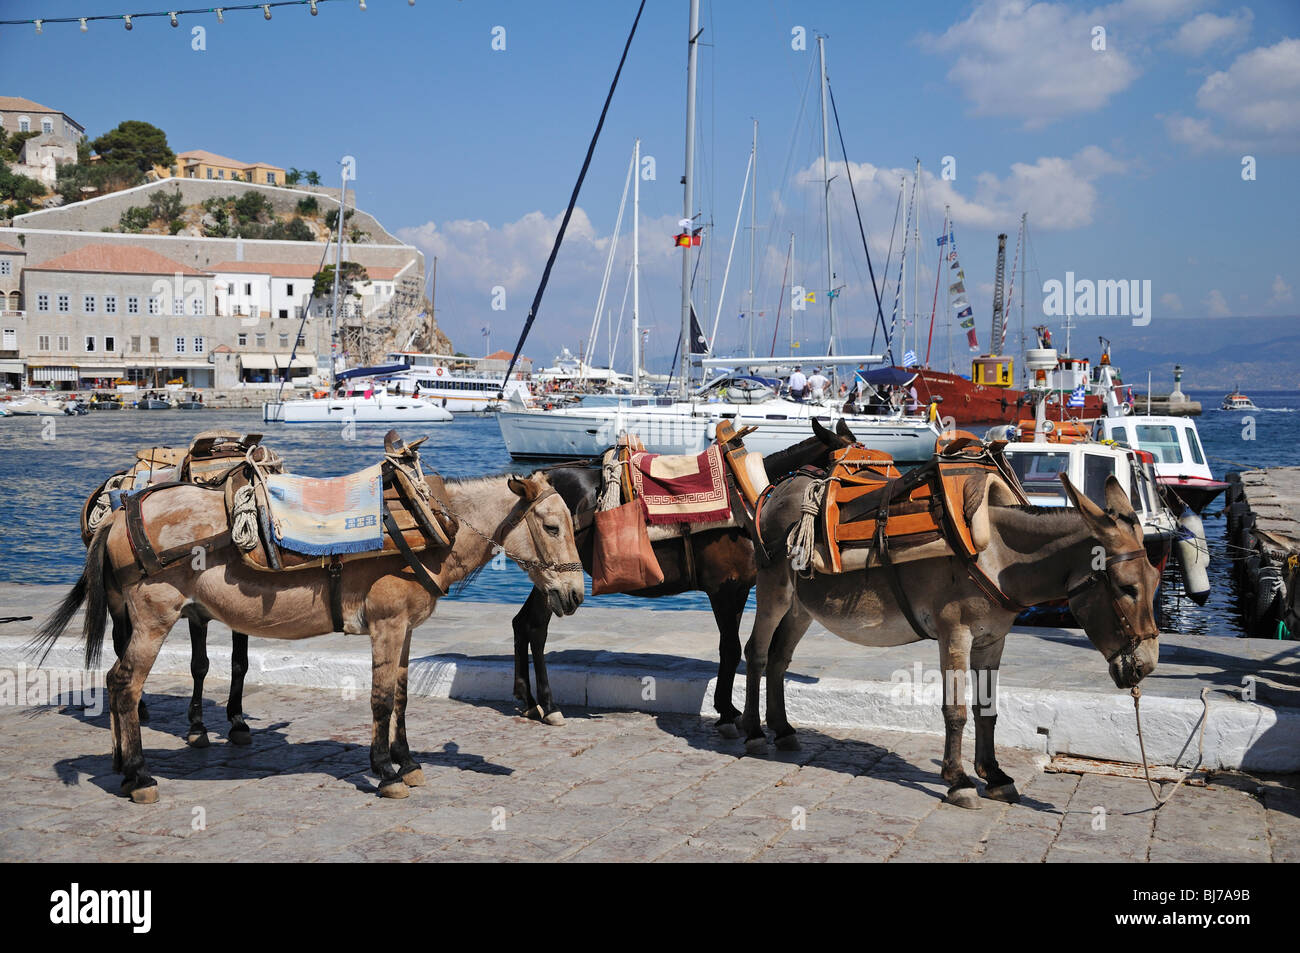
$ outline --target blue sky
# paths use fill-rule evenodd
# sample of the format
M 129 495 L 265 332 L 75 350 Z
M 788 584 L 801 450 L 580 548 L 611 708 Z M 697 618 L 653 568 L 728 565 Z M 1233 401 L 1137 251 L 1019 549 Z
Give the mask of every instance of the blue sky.
M 819 32 L 826 33 L 830 75 L 878 272 L 888 247 L 901 175 L 922 159 L 922 317 L 928 323 L 943 206 L 949 204 L 982 343 L 986 344 L 996 233 L 1008 231 L 1014 256 L 1019 212 L 1028 210 L 1032 245 L 1027 301 L 1031 312 L 1042 300 L 1041 283 L 1069 271 L 1092 279 L 1151 279 L 1154 317 L 1174 334 L 1193 333 L 1196 316 L 1296 315 L 1300 267 L 1294 219 L 1300 200 L 1300 6 L 1289 0 L 1241 4 L 1180 0 L 1123 0 L 1113 4 L 765 2 L 703 2 L 695 207 L 716 224 L 695 301 L 711 325 L 751 140 L 751 119 L 760 121 L 756 338 L 770 344 L 789 235 L 796 233 L 795 281 L 822 292 L 825 280 L 816 85 L 799 113 Z M 166 19 L 92 23 L 85 35 L 73 24 L 0 28 L 5 92 L 65 110 L 96 135 L 125 119 L 147 119 L 166 130 L 171 145 L 317 170 L 332 184 L 340 154 L 357 156 L 359 201 L 392 231 L 439 257 L 439 318 L 460 349 L 481 353 L 480 327 L 491 326 L 493 349 L 514 344 L 637 5 L 629 0 L 583 3 L 369 0 L 365 13 L 352 2 L 325 3 L 313 19 L 304 8 L 276 8 L 269 23 L 257 12 L 188 16 L 173 30 Z M 687 2 L 650 0 L 527 353 L 543 359 L 587 336 L 634 138 L 656 162 L 657 177 L 642 189 L 642 313 L 653 359 L 670 352 L 677 336 L 680 258 L 669 242 L 681 209 Z M 833 226 L 842 336 L 852 339 L 870 325 L 865 261 L 842 174 L 833 187 Z M 720 350 L 742 341 L 748 259 L 744 227 L 719 322 Z M 3 18 L 122 14 L 121 3 L 13 0 L 0 5 Z M 809 349 L 825 334 L 821 292 L 795 329 Z M 631 240 L 620 241 L 609 297 L 618 314 Z M 938 179 L 944 155 L 956 158 L 956 180 Z M 1242 156 L 1255 156 L 1257 179 L 1242 181 Z M 193 26 L 206 27 L 206 50 L 191 50 Z M 506 288 L 506 310 L 490 310 L 493 287 Z M 808 50 L 791 49 L 796 26 L 807 29 Z M 1095 26 L 1106 28 L 1106 50 L 1092 50 Z M 505 28 L 505 51 L 492 50 L 493 27 Z

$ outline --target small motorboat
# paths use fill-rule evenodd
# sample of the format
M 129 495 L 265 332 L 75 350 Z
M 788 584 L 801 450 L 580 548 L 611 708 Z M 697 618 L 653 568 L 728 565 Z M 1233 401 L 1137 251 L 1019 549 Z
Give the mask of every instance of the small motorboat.
M 1226 411 L 1258 410 L 1259 409 L 1248 396 L 1241 393 L 1238 386 L 1234 386 L 1233 392 L 1226 395 L 1221 404 L 1220 409 Z
M 202 410 L 204 405 L 199 394 L 192 393 L 176 401 L 175 408 L 185 410 Z
M 66 408 L 65 402 L 49 397 L 44 397 L 33 394 L 26 394 L 11 400 L 5 405 L 10 414 L 17 416 L 45 416 L 64 415 Z
M 136 401 L 136 408 L 142 410 L 157 410 L 170 409 L 174 406 L 170 401 L 156 395 L 151 394 L 142 397 Z
M 1150 452 L 1153 456 L 1156 479 L 1166 494 L 1178 498 L 1170 501 L 1171 508 L 1178 514 L 1185 505 L 1199 515 L 1228 485 L 1213 477 L 1201 444 L 1195 422 L 1190 418 L 1153 415 L 1106 416 L 1095 423 L 1093 437 L 1100 441 L 1111 441 L 1122 447 Z
M 124 407 L 124 401 L 118 396 L 108 396 L 96 395 L 89 403 L 90 409 L 96 411 L 106 411 L 122 410 Z

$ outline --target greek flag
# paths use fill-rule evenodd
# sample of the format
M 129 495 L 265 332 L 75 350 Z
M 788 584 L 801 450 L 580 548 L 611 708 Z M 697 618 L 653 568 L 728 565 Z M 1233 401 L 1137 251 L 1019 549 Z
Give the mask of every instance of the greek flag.
M 910 367 L 917 364 L 917 357 L 915 351 L 909 349 L 904 352 L 903 359 L 903 365 L 906 367 Z
M 1067 403 L 1067 407 L 1073 407 L 1080 408 L 1085 406 L 1085 387 L 1081 383 L 1071 394 Z

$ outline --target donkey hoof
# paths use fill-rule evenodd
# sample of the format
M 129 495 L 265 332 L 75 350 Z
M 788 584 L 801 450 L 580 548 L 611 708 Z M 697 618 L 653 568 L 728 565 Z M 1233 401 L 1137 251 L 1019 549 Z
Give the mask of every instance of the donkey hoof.
M 964 809 L 975 810 L 982 808 L 976 789 L 971 787 L 951 789 L 944 798 L 945 802 Z
M 159 798 L 158 788 L 155 782 L 147 786 L 133 788 L 129 793 L 130 800 L 134 803 L 139 804 L 149 804 L 156 803 Z
M 769 750 L 767 739 L 764 737 L 748 738 L 745 742 L 746 753 L 751 755 L 762 756 L 767 755 Z
M 732 721 L 719 721 L 716 726 L 717 731 L 723 738 L 730 739 L 738 739 L 740 736 L 740 731 L 737 725 Z
M 1019 803 L 1020 799 L 1018 792 L 1013 782 L 1001 785 L 986 787 L 984 795 L 988 799 L 1010 803 Z
M 380 785 L 378 790 L 379 796 L 384 798 L 399 799 L 408 797 L 410 793 L 406 783 L 400 779 L 385 782 Z
M 797 751 L 801 750 L 801 746 L 796 735 L 792 733 L 784 736 L 778 736 L 775 740 L 775 745 L 778 750 L 783 751 Z
M 552 726 L 563 726 L 565 722 L 564 716 L 560 711 L 556 710 L 546 714 L 542 719 L 545 724 Z
M 197 748 L 205 748 L 210 746 L 210 739 L 206 730 L 193 730 L 188 733 L 186 740 L 187 745 Z
M 524 713 L 524 715 L 527 719 L 540 721 L 544 720 L 545 714 L 541 706 L 536 704 L 528 708 Z
M 245 746 L 250 745 L 252 740 L 250 729 L 246 727 L 238 728 L 233 726 L 228 733 L 228 740 L 233 744 L 240 746 Z
M 421 768 L 416 767 L 400 774 L 401 780 L 406 786 L 411 787 L 423 786 L 426 782 Z

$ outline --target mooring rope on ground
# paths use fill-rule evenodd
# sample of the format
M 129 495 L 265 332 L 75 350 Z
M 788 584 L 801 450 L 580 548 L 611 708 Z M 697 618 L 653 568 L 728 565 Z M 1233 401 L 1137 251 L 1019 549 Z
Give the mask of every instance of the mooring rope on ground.
M 1131 690 L 1131 695 L 1134 701 L 1135 718 L 1145 780 L 1158 810 L 1167 804 L 1181 786 L 1200 766 L 1203 759 L 1203 741 L 1206 724 L 1208 720 L 1208 687 L 1202 687 L 1200 695 L 1203 706 L 1203 710 L 1198 738 L 1197 762 L 1182 775 L 1168 794 L 1163 799 L 1157 794 L 1149 773 L 1148 760 L 1146 754 L 1140 716 L 1140 703 L 1141 691 L 1140 686 L 1134 685 Z

